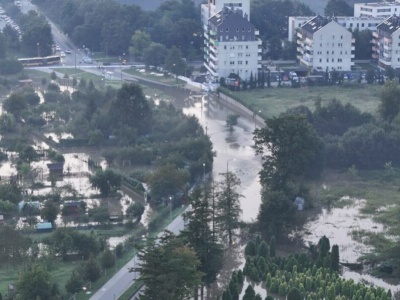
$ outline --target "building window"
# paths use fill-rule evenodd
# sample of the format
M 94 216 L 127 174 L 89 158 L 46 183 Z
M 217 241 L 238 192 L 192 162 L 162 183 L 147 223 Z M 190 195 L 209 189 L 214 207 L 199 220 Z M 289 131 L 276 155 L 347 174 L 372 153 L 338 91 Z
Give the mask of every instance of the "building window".
M 245 35 L 242 35 L 242 40 L 245 40 Z
M 238 53 L 238 57 L 242 57 L 242 53 Z
M 246 57 L 250 57 L 252 55 L 250 53 L 246 53 Z
M 338 58 L 338 62 L 342 62 L 342 59 L 340 58 Z
M 236 63 L 234 61 L 230 61 L 230 65 L 234 65 Z
M 320 64 L 322 61 L 321 57 L 319 60 Z
M 329 59 L 327 57 L 326 62 L 329 63 Z
M 242 61 L 238 61 L 238 65 L 242 65 Z
M 230 50 L 234 50 L 235 48 L 235 46 L 230 46 Z
M 334 51 L 332 51 L 332 55 L 334 55 Z
M 248 45 L 246 45 L 246 49 L 248 49 Z
M 353 27 L 353 23 L 350 23 L 350 27 Z
M 322 43 L 320 43 L 320 47 L 322 47 Z
M 227 48 L 227 46 L 225 44 L 224 47 L 225 51 Z
M 236 31 L 239 32 L 239 28 L 237 28 Z
M 249 32 L 251 32 L 251 28 L 249 26 L 248 31 Z
M 229 32 L 229 28 L 226 28 L 225 31 L 228 32 Z
M 245 64 L 248 65 L 248 61 L 245 61 Z
M 361 27 L 364 27 L 364 23 L 363 24 L 362 22 Z
M 333 39 L 336 37 L 333 35 L 332 38 Z
M 329 51 L 327 51 L 328 56 L 329 55 Z
M 332 62 L 334 62 L 334 59 L 332 57 Z

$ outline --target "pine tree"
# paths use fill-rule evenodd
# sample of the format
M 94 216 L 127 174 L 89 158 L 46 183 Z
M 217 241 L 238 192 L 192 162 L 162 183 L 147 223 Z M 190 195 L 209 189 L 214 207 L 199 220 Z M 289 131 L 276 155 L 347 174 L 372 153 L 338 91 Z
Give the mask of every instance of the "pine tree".
M 222 237 L 227 239 L 229 246 L 232 246 L 233 242 L 233 238 L 235 234 L 235 230 L 239 228 L 239 220 L 241 213 L 240 202 L 240 198 L 243 197 L 237 190 L 240 185 L 240 180 L 233 172 L 228 172 L 223 174 L 224 180 L 218 183 L 217 197 L 216 212 L 216 220 L 217 226 L 219 233 Z
M 338 272 L 339 270 L 339 249 L 338 245 L 334 245 L 332 246 L 331 255 L 331 269 Z
M 195 250 L 200 261 L 199 271 L 203 273 L 202 282 L 202 287 L 215 281 L 217 275 L 223 264 L 223 251 L 222 246 L 217 241 L 209 225 L 212 224 L 213 212 L 209 204 L 209 201 L 211 197 L 211 190 L 205 187 L 203 188 L 196 188 L 192 194 L 192 209 L 185 213 L 183 217 L 187 225 L 182 235 L 188 242 L 191 247 Z M 203 288 L 201 288 L 201 295 L 203 295 Z
M 254 300 L 255 298 L 255 292 L 253 286 L 250 284 L 249 284 L 245 291 L 245 293 L 242 299 L 245 300 Z

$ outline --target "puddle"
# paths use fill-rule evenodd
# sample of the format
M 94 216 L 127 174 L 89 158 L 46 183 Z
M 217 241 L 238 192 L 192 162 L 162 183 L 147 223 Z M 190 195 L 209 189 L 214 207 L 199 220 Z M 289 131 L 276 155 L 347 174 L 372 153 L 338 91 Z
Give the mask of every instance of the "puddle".
M 45 133 L 44 135 L 45 137 L 50 139 L 57 143 L 61 142 L 60 141 L 60 139 L 72 139 L 73 137 L 74 136 L 70 133 L 64 133 L 66 132 L 58 134 L 54 133 Z

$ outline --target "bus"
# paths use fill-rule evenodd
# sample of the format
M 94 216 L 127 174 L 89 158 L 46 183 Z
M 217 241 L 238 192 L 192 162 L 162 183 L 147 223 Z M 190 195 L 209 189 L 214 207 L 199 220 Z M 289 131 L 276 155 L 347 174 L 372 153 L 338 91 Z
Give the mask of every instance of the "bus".
M 52 56 L 41 57 L 27 58 L 22 58 L 18 59 L 22 64 L 24 66 L 42 66 L 46 65 L 59 64 L 61 63 L 61 59 L 60 55 L 54 55 Z

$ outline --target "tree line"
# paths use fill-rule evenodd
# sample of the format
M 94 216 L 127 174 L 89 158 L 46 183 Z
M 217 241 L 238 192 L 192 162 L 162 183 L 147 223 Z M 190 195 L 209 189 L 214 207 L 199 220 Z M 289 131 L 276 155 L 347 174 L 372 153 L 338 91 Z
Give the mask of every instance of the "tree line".
M 350 279 L 341 278 L 339 272 L 339 252 L 337 244 L 330 247 L 329 239 L 324 236 L 320 239 L 317 245 L 311 245 L 307 252 L 303 252 L 292 254 L 287 257 L 276 256 L 273 237 L 269 245 L 258 236 L 255 240 L 250 240 L 245 247 L 246 261 L 244 268 L 233 272 L 229 284 L 218 299 L 223 300 L 238 300 L 243 289 L 247 285 L 242 300 L 262 300 L 261 295 L 255 293 L 254 286 L 260 282 L 264 283 L 267 291 L 266 300 L 272 300 L 279 296 L 291 300 L 312 299 L 342 300 L 353 299 L 361 300 L 370 299 L 383 299 L 388 300 L 392 299 L 392 291 L 377 287 L 369 286 L 363 283 L 357 283 Z

